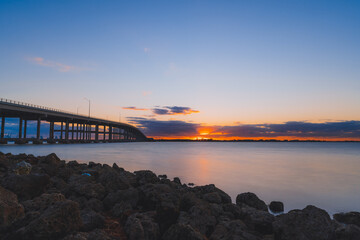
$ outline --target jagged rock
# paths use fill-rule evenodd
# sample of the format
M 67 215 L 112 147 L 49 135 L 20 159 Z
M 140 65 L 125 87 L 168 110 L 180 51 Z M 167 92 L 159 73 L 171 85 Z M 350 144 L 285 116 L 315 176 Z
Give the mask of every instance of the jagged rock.
M 140 239 L 149 240 L 154 240 L 159 239 L 160 235 L 159 227 L 157 223 L 154 221 L 154 217 L 155 213 L 153 212 L 148 212 L 146 213 L 136 213 L 130 216 L 127 220 L 124 228 L 127 236 L 129 240 L 136 240 Z
M 266 206 L 265 202 L 258 198 L 256 194 L 249 192 L 245 192 L 247 193 L 242 193 L 238 195 L 237 196 L 236 200 L 236 204 L 240 206 L 243 204 L 245 204 L 256 209 L 264 211 L 268 211 L 267 204 Z
M 290 239 L 295 240 L 326 240 L 333 239 L 335 234 L 335 229 L 334 224 L 327 213 L 325 211 L 314 206 L 309 205 L 302 210 L 293 210 L 288 213 L 277 216 L 273 224 L 275 236 L 275 239 L 280 240 L 286 240 Z
M 178 184 L 181 185 L 181 181 L 179 177 L 175 177 L 173 180 L 173 182 Z
M 81 230 L 86 232 L 97 228 L 101 228 L 103 227 L 105 222 L 105 218 L 100 214 L 92 210 L 85 209 L 87 210 L 82 210 L 80 216 L 81 214 L 81 219 L 83 224 L 81 228 Z
M 124 220 L 130 215 L 131 215 L 133 209 L 131 205 L 127 202 L 122 202 L 115 204 L 111 211 L 112 216 L 120 218 L 123 220 Z
M 102 212 L 104 209 L 103 202 L 98 199 L 94 198 L 93 198 L 89 199 L 89 200 L 85 202 L 84 207 L 92 210 L 96 212 Z
M 199 232 L 194 229 L 189 225 L 181 224 L 174 224 L 165 232 L 162 238 L 164 240 L 184 240 L 182 239 L 191 240 L 206 240 L 206 237 L 205 237 Z
M 347 224 L 352 224 L 356 225 L 360 227 L 360 213 L 358 212 L 350 212 L 346 213 L 338 213 L 333 215 L 334 219 L 338 221 L 339 222 Z
M 217 204 L 221 203 L 221 199 L 222 200 L 220 195 L 218 194 L 220 193 L 214 192 L 210 193 L 207 193 L 203 195 L 203 199 L 209 202 L 210 203 L 217 203 Z
M 282 202 L 278 201 L 272 201 L 269 205 L 269 209 L 274 213 L 279 213 L 284 211 L 284 204 Z
M 32 198 L 38 196 L 44 192 L 46 187 L 49 183 L 49 178 L 50 179 L 48 175 L 41 174 L 37 174 L 19 175 L 11 174 L 3 179 L 2 184 L 4 187 L 12 191 L 18 196 L 19 200 L 27 200 Z
M 17 220 L 23 218 L 24 214 L 24 209 L 22 205 L 18 203 L 18 200 L 16 195 L 12 192 L 8 190 L 7 190 L 0 186 L 0 229 L 8 226 Z
M 18 175 L 25 175 L 30 174 L 32 167 L 32 165 L 31 164 L 24 161 L 20 161 L 22 162 L 17 163 L 13 169 L 13 172 Z
M 108 167 L 103 168 L 103 169 L 99 174 L 99 182 L 105 187 L 107 192 L 114 192 L 114 191 L 127 189 L 132 186 L 131 185 L 130 179 L 128 178 L 126 173 L 117 171 L 112 168 L 108 166 Z
M 247 206 L 243 206 L 241 209 L 242 220 L 246 223 L 249 228 L 253 230 L 262 234 L 272 234 L 273 232 L 273 222 L 275 221 L 275 217 L 271 214 L 267 212 L 260 210 Z
M 142 170 L 140 171 L 136 171 L 134 172 L 137 178 L 138 183 L 139 185 L 143 185 L 149 183 L 156 183 L 160 181 L 160 179 L 152 172 L 148 170 Z
M 213 200 L 217 201 L 219 201 L 214 199 L 220 197 L 220 202 L 218 203 L 231 203 L 231 197 L 227 194 L 221 190 L 216 187 L 215 186 L 214 184 L 210 184 L 208 185 L 195 187 L 191 189 L 197 194 L 197 195 L 205 199 L 207 197 Z M 215 193 L 217 194 L 207 195 L 205 194 L 209 194 L 211 193 Z M 215 201 L 214 203 L 216 203 Z

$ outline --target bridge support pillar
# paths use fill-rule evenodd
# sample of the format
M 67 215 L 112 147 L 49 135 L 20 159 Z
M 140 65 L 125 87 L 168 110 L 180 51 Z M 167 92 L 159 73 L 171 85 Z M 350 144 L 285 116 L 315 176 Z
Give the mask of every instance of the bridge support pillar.
M 40 138 L 40 130 L 41 122 L 41 118 L 38 118 L 37 121 L 37 134 L 36 137 L 38 141 Z
M 52 120 L 50 123 L 49 137 L 52 141 L 54 138 L 54 123 Z
M 104 142 L 106 139 L 106 127 L 104 124 L 103 137 Z
M 72 135 L 71 139 L 74 140 L 74 122 L 72 122 Z
M 109 139 L 111 142 L 112 138 L 112 126 L 109 126 Z
M 17 138 L 21 139 L 22 137 L 22 128 L 23 120 L 21 116 L 19 119 L 19 135 L 18 133 L 19 137 Z
M 97 125 L 96 123 L 95 130 L 95 141 L 98 141 L 99 127 L 98 123 Z
M 24 122 L 24 136 L 23 136 L 25 140 L 27 137 L 27 119 L 25 119 Z
M 60 140 L 64 139 L 63 138 L 63 122 L 61 122 L 60 136 Z
M 70 121 L 66 120 L 65 131 L 65 140 L 68 141 L 69 139 L 69 122 Z
M 1 120 L 1 139 L 4 139 L 5 133 L 5 117 L 3 116 Z

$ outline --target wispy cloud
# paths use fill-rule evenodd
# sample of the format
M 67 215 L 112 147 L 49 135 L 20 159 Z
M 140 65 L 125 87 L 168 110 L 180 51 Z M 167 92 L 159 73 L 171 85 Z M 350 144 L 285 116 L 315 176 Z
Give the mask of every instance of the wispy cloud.
M 171 106 L 163 106 L 165 107 L 161 107 L 153 108 L 152 110 L 154 114 L 161 115 L 186 115 L 194 113 L 198 113 L 201 111 L 195 110 L 189 107 Z
M 31 58 L 26 58 L 26 60 L 34 64 L 46 67 L 49 67 L 61 72 L 82 71 L 87 70 L 86 68 L 82 68 L 75 66 L 73 66 L 58 62 L 47 60 L 41 57 L 29 57 Z
M 122 109 L 126 110 L 130 110 L 143 111 L 147 111 L 150 109 L 143 108 L 139 108 L 132 106 L 128 106 L 130 107 L 122 107 Z
M 198 113 L 201 111 L 195 110 L 189 107 L 173 106 L 166 106 L 160 107 L 162 106 L 157 106 L 153 108 L 140 108 L 133 106 L 129 106 L 127 107 L 123 107 L 123 109 L 128 110 L 134 110 L 149 111 L 151 110 L 154 115 L 186 115 L 194 113 Z
M 151 49 L 149 48 L 144 47 L 146 48 L 143 49 L 145 53 L 147 53 L 151 51 Z

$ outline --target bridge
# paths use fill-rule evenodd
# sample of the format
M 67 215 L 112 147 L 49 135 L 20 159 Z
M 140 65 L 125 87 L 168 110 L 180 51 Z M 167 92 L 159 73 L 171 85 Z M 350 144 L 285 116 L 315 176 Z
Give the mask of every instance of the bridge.
M 6 144 L 12 142 L 19 144 L 34 143 L 32 144 L 53 143 L 79 143 L 118 142 L 141 141 L 146 141 L 147 137 L 137 128 L 131 125 L 119 122 L 105 120 L 77 114 L 56 109 L 0 98 L 0 117 L 1 119 L 0 144 Z M 29 137 L 29 122 L 36 128 L 36 132 Z M 16 127 L 16 135 L 10 134 L 9 124 L 13 131 Z

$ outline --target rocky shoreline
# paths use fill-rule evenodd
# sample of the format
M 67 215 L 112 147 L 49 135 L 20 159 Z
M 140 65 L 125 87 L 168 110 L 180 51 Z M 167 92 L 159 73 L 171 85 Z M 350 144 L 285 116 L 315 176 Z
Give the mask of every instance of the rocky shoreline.
M 178 177 L 170 181 L 165 175 L 156 176 L 153 172 L 146 170 L 129 172 L 115 164 L 111 166 L 92 162 L 81 164 L 75 161 L 64 162 L 54 154 L 42 157 L 24 154 L 16 155 L 0 153 L 0 239 L 61 239 L 66 240 L 101 239 L 150 239 L 178 240 L 182 239 L 197 240 L 235 239 L 252 240 L 269 239 L 282 240 L 343 240 L 347 239 L 352 240 L 360 239 L 360 213 L 356 212 L 335 214 L 333 219 L 323 210 L 311 205 L 301 210 L 295 210 L 275 216 L 269 212 L 267 205 L 253 193 L 242 193 L 237 196 L 236 205 L 232 203 L 230 196 L 213 185 L 191 187 L 182 183 Z M 272 211 L 283 212 L 283 203 L 274 201 L 269 206 Z

